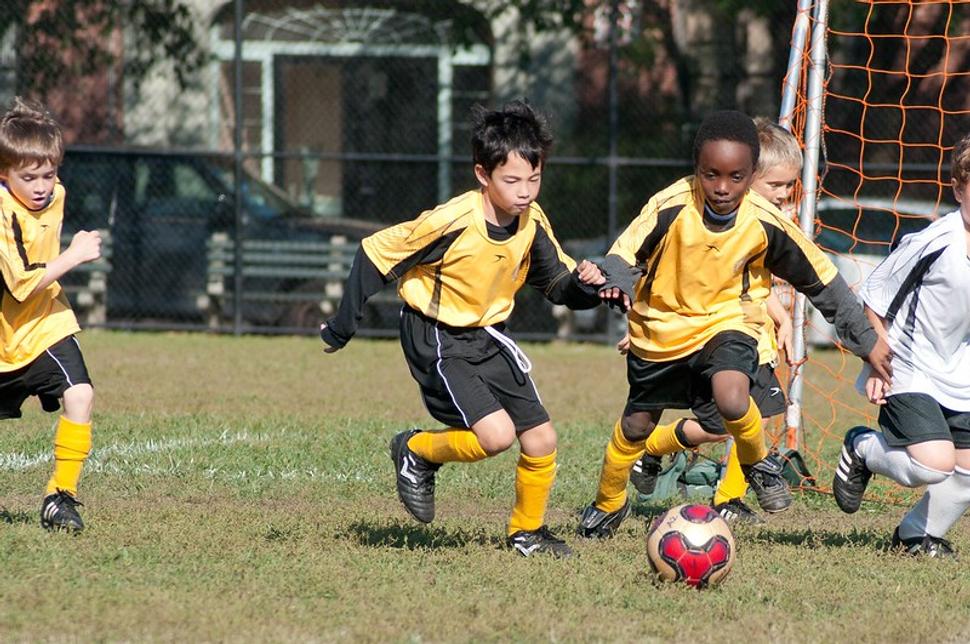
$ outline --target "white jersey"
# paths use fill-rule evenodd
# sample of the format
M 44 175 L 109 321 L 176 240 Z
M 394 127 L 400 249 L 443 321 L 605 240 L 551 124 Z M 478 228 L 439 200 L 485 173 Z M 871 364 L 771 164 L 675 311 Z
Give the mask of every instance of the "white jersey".
M 894 355 L 892 360 L 893 378 L 889 394 L 920 393 L 929 395 L 945 408 L 963 412 L 970 411 L 970 260 L 968 256 L 967 235 L 959 209 L 941 218 L 923 230 L 903 237 L 898 247 L 873 272 L 863 285 L 861 295 L 865 304 L 886 320 L 889 331 L 889 343 Z

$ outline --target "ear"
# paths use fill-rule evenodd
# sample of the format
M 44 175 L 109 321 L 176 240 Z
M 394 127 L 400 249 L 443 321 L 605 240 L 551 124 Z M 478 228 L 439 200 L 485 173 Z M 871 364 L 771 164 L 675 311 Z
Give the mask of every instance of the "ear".
M 482 188 L 487 188 L 490 182 L 490 173 L 487 172 L 483 165 L 479 164 L 475 164 L 474 169 L 475 177 Z
M 955 178 L 952 181 L 952 186 L 954 197 L 958 204 L 962 204 L 962 187 Z

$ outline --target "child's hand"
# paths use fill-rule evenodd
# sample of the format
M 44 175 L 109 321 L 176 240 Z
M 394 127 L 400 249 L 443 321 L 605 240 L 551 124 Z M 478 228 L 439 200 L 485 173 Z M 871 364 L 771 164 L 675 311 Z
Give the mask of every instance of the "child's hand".
M 600 298 L 610 306 L 618 306 L 621 312 L 625 312 L 629 310 L 631 306 L 631 301 L 629 296 L 618 287 L 612 287 L 603 289 L 599 291 Z
M 583 284 L 594 285 L 601 285 L 605 283 L 606 279 L 597 265 L 584 258 L 577 267 L 577 274 L 579 279 Z
M 621 355 L 625 355 L 629 352 L 630 342 L 630 336 L 628 332 L 616 345 L 616 349 Z
M 67 252 L 71 253 L 77 261 L 78 264 L 96 260 L 101 257 L 101 235 L 99 231 L 80 231 L 73 236 Z
M 329 354 L 337 352 L 339 349 L 339 347 L 335 347 L 328 345 L 324 340 L 325 347 L 324 352 Z M 327 327 L 327 323 L 322 323 L 320 326 L 320 330 L 321 334 Z
M 866 394 L 869 401 L 874 404 L 883 405 L 887 402 L 885 396 L 889 389 L 889 385 L 880 376 L 872 375 L 867 378 L 865 388 Z
M 793 332 L 793 327 L 790 319 L 786 319 L 776 328 L 776 337 L 779 350 L 785 352 L 786 361 L 789 366 L 794 366 L 794 360 L 792 348 Z
M 886 383 L 891 383 L 892 379 L 892 373 L 891 360 L 893 356 L 892 351 L 884 337 L 881 334 L 877 336 L 877 341 L 867 357 L 866 360 L 878 376 Z

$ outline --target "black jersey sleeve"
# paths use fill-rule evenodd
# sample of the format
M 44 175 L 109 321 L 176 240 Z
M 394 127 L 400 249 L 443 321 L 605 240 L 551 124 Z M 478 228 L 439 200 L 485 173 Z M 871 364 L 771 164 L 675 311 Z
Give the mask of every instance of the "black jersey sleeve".
M 363 245 L 358 249 L 349 275 L 344 286 L 344 293 L 336 315 L 327 324 L 320 334 L 323 341 L 332 347 L 341 348 L 347 344 L 356 332 L 363 315 L 363 310 L 366 300 L 419 264 L 432 263 L 441 259 L 447 249 L 460 234 L 462 230 L 456 230 L 436 238 L 424 247 L 415 250 L 392 267 L 386 273 L 382 273 L 366 251 Z
M 381 290 L 387 282 L 361 247 L 357 252 L 349 275 L 345 283 L 343 295 L 337 313 L 320 332 L 321 339 L 331 347 L 341 348 L 347 344 L 356 332 L 363 314 L 363 307 L 367 299 Z
M 827 321 L 833 324 L 840 339 L 845 347 L 854 354 L 864 358 L 868 356 L 876 342 L 876 333 L 865 316 L 862 305 L 832 263 L 818 247 L 801 232 L 791 221 L 781 218 L 761 219 L 767 238 L 765 265 L 774 274 L 789 282 L 795 289 L 806 295 Z
M 539 225 L 530 252 L 530 265 L 526 282 L 543 293 L 545 297 L 555 304 L 563 304 L 573 309 L 586 309 L 595 307 L 600 303 L 598 288 L 581 282 L 575 269 L 571 270 L 569 265 L 564 261 L 559 246 L 543 227 Z

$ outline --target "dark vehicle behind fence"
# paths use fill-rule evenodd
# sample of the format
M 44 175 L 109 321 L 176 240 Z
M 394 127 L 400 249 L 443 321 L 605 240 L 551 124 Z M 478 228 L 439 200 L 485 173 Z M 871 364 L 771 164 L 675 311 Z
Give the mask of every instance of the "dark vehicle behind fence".
M 223 256 L 233 256 L 235 233 L 234 189 L 231 158 L 125 150 L 68 149 L 59 175 L 68 192 L 64 228 L 65 237 L 79 230 L 101 229 L 110 233 L 110 270 L 106 292 L 107 325 L 219 325 L 232 318 L 232 294 L 223 292 L 234 284 L 230 274 L 223 283 L 230 286 L 213 290 L 213 282 L 223 278 L 213 274 L 213 240 L 222 244 Z M 349 269 L 349 260 L 360 239 L 379 228 L 377 223 L 349 219 L 318 217 L 292 203 L 283 193 L 247 174 L 243 187 L 245 269 L 243 273 L 244 321 L 249 326 L 278 326 L 310 328 L 328 314 L 326 300 L 340 299 L 334 288 Z M 217 290 L 226 297 L 219 316 L 213 317 L 212 297 Z M 335 261 L 320 265 L 319 252 L 329 252 Z

